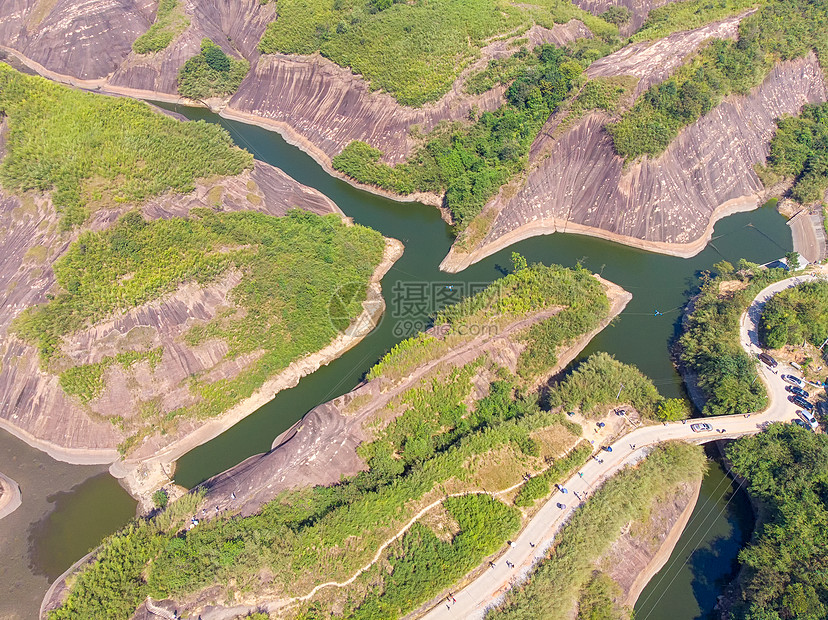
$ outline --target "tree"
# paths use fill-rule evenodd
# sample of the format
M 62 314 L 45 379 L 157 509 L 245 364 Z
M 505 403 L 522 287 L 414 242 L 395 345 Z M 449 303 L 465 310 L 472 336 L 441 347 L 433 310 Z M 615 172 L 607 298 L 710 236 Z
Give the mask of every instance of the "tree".
M 226 72 L 230 71 L 230 58 L 224 53 L 220 47 L 212 43 L 209 39 L 205 39 L 202 45 L 202 53 L 209 67 L 217 71 Z
M 512 252 L 511 258 L 513 266 L 513 271 L 516 272 L 522 271 L 522 270 L 527 268 L 527 259 L 520 254 L 516 252 Z
M 675 421 L 689 418 L 692 412 L 691 404 L 684 398 L 663 399 L 658 405 L 657 414 L 658 419 L 662 421 Z
M 153 493 L 152 498 L 153 503 L 158 509 L 163 510 L 168 506 L 169 498 L 167 492 L 163 489 L 159 489 Z

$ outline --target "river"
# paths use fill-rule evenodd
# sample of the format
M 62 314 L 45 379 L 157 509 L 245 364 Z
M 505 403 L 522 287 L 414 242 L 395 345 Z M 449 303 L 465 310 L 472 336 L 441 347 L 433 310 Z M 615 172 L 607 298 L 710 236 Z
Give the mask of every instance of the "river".
M 562 234 L 531 238 L 489 257 L 458 274 L 443 274 L 437 267 L 452 243 L 451 231 L 434 208 L 414 203 L 400 203 L 365 192 L 327 174 L 315 161 L 271 131 L 220 118 L 208 110 L 161 105 L 190 117 L 223 124 L 238 144 L 307 185 L 329 196 L 353 220 L 404 242 L 406 251 L 381 282 L 389 309 L 377 329 L 345 355 L 307 377 L 220 436 L 180 458 L 174 479 L 188 488 L 254 454 L 270 449 L 271 441 L 313 407 L 353 388 L 374 362 L 394 344 L 427 322 L 429 313 L 439 308 L 450 294 L 460 294 L 474 286 L 489 283 L 511 266 L 511 251 L 521 252 L 529 262 L 557 263 L 572 267 L 578 262 L 629 290 L 634 297 L 623 313 L 588 346 L 581 358 L 595 351 L 607 351 L 622 361 L 635 364 L 650 377 L 665 396 L 678 396 L 683 387 L 670 362 L 667 346 L 676 329 L 680 312 L 696 284 L 699 273 L 719 260 L 767 262 L 792 249 L 791 234 L 782 217 L 770 206 L 724 219 L 716 225 L 712 243 L 697 256 L 687 260 L 650 253 L 590 237 Z M 31 618 L 30 601 L 37 596 L 17 597 L 12 580 L 37 589 L 45 584 L 44 574 L 60 573 L 99 539 L 122 526 L 126 520 L 122 511 L 100 509 L 101 505 L 126 506 L 130 498 L 108 476 L 94 477 L 103 471 L 58 464 L 51 460 L 50 468 L 70 470 L 73 482 L 60 488 L 74 487 L 57 501 L 26 504 L 35 492 L 4 465 L 9 459 L 28 459 L 29 447 L 0 431 L 0 470 L 22 483 L 25 504 L 13 516 L 0 522 L 0 538 L 11 537 L 20 543 L 5 571 L 8 576 L 0 586 L 0 599 L 20 605 L 20 618 Z M 722 528 L 731 521 L 726 511 L 718 511 L 712 518 Z M 419 304 L 411 303 L 425 282 L 430 288 Z M 696 618 L 673 610 L 671 620 Z M 680 578 L 668 585 L 671 591 L 685 582 Z M 50 481 L 37 487 L 48 496 Z M 21 537 L 34 532 L 24 548 Z

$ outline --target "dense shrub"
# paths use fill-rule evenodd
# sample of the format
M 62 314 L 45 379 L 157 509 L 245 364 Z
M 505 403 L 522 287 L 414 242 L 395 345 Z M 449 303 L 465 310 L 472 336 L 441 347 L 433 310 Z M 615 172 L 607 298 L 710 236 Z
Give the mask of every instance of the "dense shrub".
M 706 415 L 740 414 L 762 410 L 767 402 L 767 395 L 762 381 L 757 380 L 756 363 L 742 348 L 739 336 L 739 319 L 760 290 L 769 284 L 785 277 L 787 272 L 782 269 L 763 269 L 741 260 L 738 276 L 748 285 L 732 292 L 720 293 L 720 283 L 735 277 L 727 272 L 712 278 L 705 276 L 700 292 L 693 302 L 693 311 L 687 318 L 685 329 L 679 340 L 679 359 L 686 369 L 697 377 L 698 385 L 704 394 L 706 402 L 702 411 Z
M 91 208 L 121 203 L 140 202 L 169 190 L 191 192 L 197 178 L 213 175 L 233 175 L 252 165 L 252 155 L 234 146 L 227 132 L 216 125 L 202 122 L 180 122 L 154 111 L 145 103 L 126 98 L 116 98 L 82 92 L 36 77 L 23 75 L 0 62 L 0 113 L 9 117 L 7 152 L 0 165 L 0 180 L 7 189 L 19 191 L 33 190 L 52 191 L 52 200 L 63 216 L 62 227 L 67 228 L 84 222 Z
M 773 181 L 781 177 L 795 178 L 791 193 L 796 200 L 803 203 L 809 203 L 824 199 L 828 186 L 828 104 L 816 105 L 805 104 L 798 117 L 785 116 L 777 120 L 778 128 L 772 140 L 766 167 L 758 170 L 763 179 Z
M 607 406 L 628 403 L 646 417 L 654 417 L 661 397 L 652 382 L 634 366 L 621 363 L 608 354 L 601 352 L 592 355 L 583 362 L 559 384 L 549 397 L 551 406 L 561 406 L 567 409 L 577 408 L 586 415 L 597 413 L 606 413 Z
M 801 284 L 777 293 L 766 303 L 760 323 L 759 336 L 764 346 L 770 349 L 778 349 L 787 344 L 799 345 L 805 340 L 817 347 L 821 346 L 828 337 L 828 281 L 815 281 Z
M 204 38 L 201 43 L 201 50 L 200 54 L 188 59 L 179 71 L 178 78 L 178 90 L 180 94 L 191 99 L 199 99 L 215 96 L 226 96 L 236 91 L 249 70 L 249 62 L 243 59 L 237 60 L 226 55 L 221 48 L 208 39 Z
M 766 432 L 741 438 L 727 447 L 727 455 L 736 474 L 747 480 L 749 492 L 761 506 L 761 517 L 752 541 L 739 555 L 743 570 L 738 581 L 742 596 L 734 596 L 733 620 L 763 620 L 785 618 L 816 620 L 828 615 L 828 585 L 823 567 L 828 566 L 828 487 L 828 435 L 814 433 L 791 424 L 774 424 Z
M 156 19 L 147 32 L 138 37 L 133 43 L 132 47 L 134 52 L 138 54 L 145 54 L 163 50 L 180 34 L 186 29 L 190 22 L 189 18 L 184 14 L 183 7 L 180 0 L 160 0 L 156 15 Z

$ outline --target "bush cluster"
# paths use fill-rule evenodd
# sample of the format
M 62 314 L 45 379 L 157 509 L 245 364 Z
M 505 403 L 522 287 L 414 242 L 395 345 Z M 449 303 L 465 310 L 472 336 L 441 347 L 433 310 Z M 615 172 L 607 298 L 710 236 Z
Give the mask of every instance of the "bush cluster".
M 761 506 L 761 518 L 750 544 L 740 552 L 739 559 L 743 569 L 737 582 L 741 596 L 734 597 L 735 605 L 731 617 L 735 620 L 778 620 L 790 618 L 801 620 L 817 620 L 828 616 L 828 586 L 823 568 L 828 564 L 828 507 L 826 503 L 828 472 L 828 435 L 814 433 L 791 424 L 774 424 L 765 432 L 742 438 L 728 446 L 727 455 L 736 474 L 747 480 L 749 492 Z
M 828 56 L 828 7 L 824 3 L 805 0 L 780 0 L 764 4 L 755 14 L 741 20 L 738 41 L 713 40 L 699 52 L 671 78 L 650 88 L 618 122 L 607 126 L 617 153 L 630 160 L 645 154 L 656 156 L 663 152 L 682 128 L 694 122 L 721 102 L 724 97 L 732 93 L 744 95 L 761 82 L 776 62 L 801 57 L 815 49 L 823 62 Z
M 52 200 L 62 215 L 61 226 L 66 229 L 84 222 L 91 208 L 122 203 L 138 203 L 169 190 L 187 192 L 192 190 L 196 179 L 213 175 L 235 175 L 252 165 L 252 155 L 234 146 L 228 133 L 217 125 L 200 122 L 181 122 L 154 111 L 145 103 L 126 98 L 114 98 L 75 90 L 38 77 L 24 75 L 0 62 L 0 115 L 8 115 L 9 127 L 5 156 L 0 164 L 0 180 L 7 189 L 18 191 L 52 191 Z
M 784 269 L 764 269 L 741 260 L 738 272 L 734 275 L 733 266 L 725 262 L 717 264 L 718 274 L 714 277 L 705 276 L 699 293 L 693 302 L 693 311 L 687 318 L 684 332 L 679 339 L 679 360 L 683 366 L 697 377 L 699 387 L 703 391 L 706 401 L 702 412 L 706 415 L 742 414 L 763 409 L 767 402 L 767 395 L 762 381 L 757 380 L 756 362 L 741 346 L 739 332 L 740 317 L 760 290 L 770 284 L 787 276 Z M 720 291 L 720 283 L 736 278 L 747 286 L 725 294 Z
M 244 59 L 235 59 L 227 56 L 219 46 L 206 38 L 201 41 L 201 53 L 187 60 L 180 70 L 177 79 L 179 93 L 191 99 L 200 99 L 216 96 L 224 96 L 232 94 L 236 91 L 249 70 L 249 62 Z
M 147 32 L 138 37 L 133 43 L 132 48 L 136 54 L 145 54 L 160 51 L 164 49 L 180 34 L 189 26 L 190 20 L 183 11 L 183 7 L 180 0 L 160 0 L 156 15 L 156 19 Z
M 824 199 L 828 185 L 828 104 L 815 105 L 807 104 L 802 109 L 798 117 L 785 116 L 777 120 L 777 129 L 772 140 L 766 167 L 757 170 L 765 182 L 770 183 L 781 177 L 794 178 L 794 184 L 791 191 L 793 198 L 802 203 L 811 203 Z

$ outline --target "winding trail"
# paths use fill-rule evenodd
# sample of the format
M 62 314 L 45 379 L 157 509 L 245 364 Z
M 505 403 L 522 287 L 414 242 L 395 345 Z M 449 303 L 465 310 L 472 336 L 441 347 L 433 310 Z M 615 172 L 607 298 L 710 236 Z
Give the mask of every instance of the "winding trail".
M 652 448 L 665 441 L 678 440 L 701 443 L 722 439 L 732 439 L 759 432 L 770 422 L 786 422 L 796 417 L 794 404 L 788 402 L 781 368 L 775 373 L 761 363 L 759 372 L 768 389 L 770 404 L 764 412 L 704 419 L 714 428 L 710 431 L 696 433 L 691 430 L 692 420 L 687 423 L 676 422 L 637 428 L 612 444 L 612 452 L 599 452 L 581 471 L 582 476 L 574 475 L 563 484 L 570 492 L 589 493 L 618 471 L 643 459 Z M 536 563 L 545 556 L 555 537 L 580 504 L 572 493 L 565 495 L 558 491 L 552 495 L 514 540 L 515 545 L 508 549 L 492 569 L 482 573 L 462 590 L 455 593 L 456 603 L 448 607 L 442 600 L 424 616 L 430 620 L 447 619 L 478 619 L 484 616 L 487 609 L 498 603 L 512 586 L 525 580 Z M 758 321 L 767 300 L 779 291 L 828 275 L 828 269 L 821 267 L 818 275 L 801 275 L 783 280 L 764 289 L 757 295 L 741 318 L 740 327 L 741 344 L 750 354 L 759 353 L 758 332 Z M 568 506 L 562 509 L 557 506 L 567 502 Z M 507 560 L 515 566 L 509 569 Z

